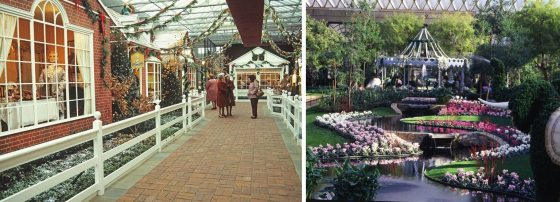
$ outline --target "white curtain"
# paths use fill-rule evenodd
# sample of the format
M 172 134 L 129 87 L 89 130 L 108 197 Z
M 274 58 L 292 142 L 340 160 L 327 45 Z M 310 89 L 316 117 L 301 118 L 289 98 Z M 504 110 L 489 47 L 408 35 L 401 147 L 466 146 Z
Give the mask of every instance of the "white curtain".
M 90 55 L 88 51 L 90 47 L 89 42 L 89 36 L 87 35 L 76 32 L 74 32 L 75 48 L 76 55 L 77 61 L 82 79 L 86 84 L 84 87 L 84 114 L 91 114 L 91 88 L 92 90 L 91 81 L 91 77 L 90 73 L 91 68 L 90 63 Z
M 11 46 L 12 40 L 11 38 L 4 38 L 7 37 L 13 37 L 15 30 L 17 19 L 17 17 L 5 14 L 0 14 L 0 60 L 5 61 L 7 58 L 9 54 Z M 1 63 L 0 61 L 0 75 L 2 75 L 4 71 L 6 63 Z

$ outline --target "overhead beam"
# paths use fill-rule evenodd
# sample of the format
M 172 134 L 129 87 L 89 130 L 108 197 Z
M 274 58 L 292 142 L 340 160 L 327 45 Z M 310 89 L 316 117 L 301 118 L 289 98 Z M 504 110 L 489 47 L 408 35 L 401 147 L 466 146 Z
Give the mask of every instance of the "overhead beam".
M 262 30 L 263 24 L 264 4 L 264 0 L 246 0 L 242 1 L 234 0 L 226 0 L 227 3 L 242 40 L 245 47 L 253 47 L 261 45 Z

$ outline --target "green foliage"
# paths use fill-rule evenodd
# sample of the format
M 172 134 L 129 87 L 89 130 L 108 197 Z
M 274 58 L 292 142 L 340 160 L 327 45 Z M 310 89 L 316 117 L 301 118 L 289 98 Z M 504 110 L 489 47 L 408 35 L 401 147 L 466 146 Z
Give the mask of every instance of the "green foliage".
M 404 98 L 408 96 L 408 91 L 404 90 L 397 90 L 389 89 L 383 90 L 367 89 L 363 91 L 352 91 L 352 102 L 353 110 L 356 111 L 371 110 L 376 107 L 384 106 L 385 107 L 390 106 L 391 103 L 400 101 Z M 321 100 L 319 104 L 318 109 L 325 112 L 339 112 L 345 110 L 344 105 L 333 105 L 333 99 L 334 94 L 330 93 Z M 342 92 L 337 94 L 337 103 L 343 103 L 348 97 L 347 92 Z
M 162 108 L 176 104 L 181 102 L 182 100 L 182 95 L 181 90 L 180 81 L 176 74 L 167 68 L 162 68 L 162 76 L 161 74 L 162 79 L 161 84 L 162 96 L 162 100 L 160 104 Z
M 527 43 L 530 43 L 527 34 L 530 30 L 517 24 L 514 17 L 514 13 L 509 11 L 497 8 L 497 10 L 492 10 L 488 13 L 478 15 L 475 23 L 475 27 L 480 34 L 486 36 L 485 43 L 477 47 L 476 54 L 486 58 L 498 58 L 503 62 L 508 71 L 516 70 L 530 62 L 533 58 L 533 51 L 527 47 Z M 484 23 L 490 24 L 490 30 L 486 32 L 479 29 Z M 493 38 L 494 43 L 491 43 L 492 39 Z
M 395 13 L 386 18 L 381 24 L 381 36 L 383 40 L 383 47 L 385 52 L 389 55 L 394 55 L 399 54 L 402 50 L 407 44 L 422 27 L 424 23 L 424 19 L 423 18 L 411 13 Z
M 546 113 L 543 111 L 549 104 L 560 105 L 560 97 L 549 82 L 538 80 L 530 80 L 521 85 L 517 86 L 512 91 L 516 93 L 509 102 L 509 107 L 512 111 L 512 116 L 516 127 L 525 133 L 529 133 L 532 124 L 544 125 L 548 119 L 548 116 L 553 112 L 548 112 L 548 115 L 545 114 L 545 120 L 536 120 L 537 117 L 542 116 L 541 113 Z M 544 128 L 539 130 L 543 135 Z M 543 123 L 537 123 L 539 122 L 545 122 Z
M 353 65 L 358 66 L 366 65 L 367 63 L 371 63 L 378 54 L 378 51 L 381 50 L 381 46 L 382 40 L 380 34 L 380 28 L 379 23 L 376 22 L 375 17 L 371 11 L 372 10 L 367 3 L 361 1 L 361 11 L 356 13 L 352 17 L 351 22 L 346 25 L 350 30 L 347 37 L 349 41 L 346 47 L 350 50 L 347 50 L 350 61 Z M 359 75 L 363 75 L 362 71 Z
M 370 166 L 366 166 L 362 164 L 355 166 L 351 165 L 349 160 L 347 158 L 343 165 L 335 169 L 336 177 L 333 184 L 334 186 L 335 200 L 358 201 L 370 201 L 374 199 L 376 192 L 379 187 L 378 178 L 380 175 L 378 170 L 374 167 Z
M 555 89 L 557 93 L 559 93 L 560 95 L 560 79 L 556 79 L 555 81 L 554 79 L 551 83 Z
M 507 79 L 506 70 L 504 65 L 502 61 L 496 58 L 492 58 L 491 61 L 491 67 L 492 65 L 494 71 L 492 84 L 493 88 L 493 91 L 495 100 L 500 101 L 505 101 L 509 100 L 510 91 L 506 88 L 507 83 Z
M 128 55 L 128 45 L 124 37 L 117 33 L 113 33 L 113 37 L 117 40 L 111 43 L 111 48 L 112 52 L 111 57 L 111 73 L 114 80 L 112 81 L 114 82 L 113 86 L 117 86 L 116 82 L 117 84 L 123 84 L 127 86 L 126 92 L 119 92 L 124 96 L 120 97 L 113 95 L 112 109 L 113 113 L 113 120 L 116 121 L 123 120 L 131 117 L 138 113 L 138 110 L 133 107 L 121 108 L 118 104 L 126 103 L 131 104 L 134 100 L 138 100 L 140 97 L 140 90 L 138 82 L 138 78 L 134 75 L 130 62 L 130 59 Z M 122 89 L 113 89 L 118 91 L 122 91 Z M 124 99 L 119 103 L 118 99 Z
M 560 108 L 560 96 L 549 82 L 541 80 L 535 80 L 533 81 L 528 81 L 514 89 L 515 94 L 509 102 L 509 107 L 512 111 L 512 116 L 514 121 L 514 125 L 521 131 L 531 134 L 530 145 L 531 164 L 535 178 L 537 193 L 537 201 L 557 201 L 560 194 L 556 191 L 549 188 L 560 186 L 560 167 L 552 162 L 545 149 L 545 131 L 546 125 L 550 116 L 556 109 Z
M 324 21 L 318 21 L 308 16 L 307 18 L 306 35 L 306 39 L 307 43 L 306 50 L 307 50 L 306 55 L 308 64 L 313 67 L 317 69 L 335 67 L 341 66 L 343 57 L 343 45 L 345 41 L 343 37 L 338 33 L 334 30 L 328 27 Z
M 474 21 L 474 17 L 469 14 L 455 13 L 457 14 L 445 14 L 439 18 L 433 21 L 429 28 L 433 36 L 448 55 L 463 56 L 474 51 L 476 46 L 482 42 L 481 36 L 475 35 L 475 31 L 473 25 Z
M 531 49 L 534 52 L 533 57 L 539 56 L 539 63 L 537 67 L 543 74 L 546 80 L 551 70 L 550 61 L 550 55 L 557 53 L 560 49 L 560 41 L 558 40 L 560 37 L 560 7 L 559 9 L 555 0 L 545 2 L 543 1 L 538 1 L 532 2 L 524 7 L 522 11 L 516 13 L 514 19 L 518 27 L 522 27 L 528 30 L 526 34 L 529 40 L 525 48 Z
M 307 198 L 311 198 L 312 195 L 315 188 L 323 177 L 323 172 L 324 174 L 325 170 L 326 169 L 317 167 L 316 168 L 318 161 L 317 157 L 313 154 L 310 148 L 307 148 L 306 157 L 306 194 Z

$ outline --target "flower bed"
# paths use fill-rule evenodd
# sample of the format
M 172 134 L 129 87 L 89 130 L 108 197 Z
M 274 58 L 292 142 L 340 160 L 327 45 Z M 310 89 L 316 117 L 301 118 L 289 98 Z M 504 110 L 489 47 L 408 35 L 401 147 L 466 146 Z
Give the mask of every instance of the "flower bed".
M 520 155 L 528 152 L 529 148 L 530 135 L 524 133 L 510 126 L 501 126 L 487 121 L 481 122 L 457 121 L 450 120 L 446 121 L 440 120 L 421 120 L 415 123 L 419 125 L 432 126 L 445 127 L 472 130 L 484 132 L 494 135 L 502 139 L 508 143 L 508 145 L 504 145 L 486 150 L 480 151 L 472 154 L 471 159 L 479 159 L 485 157 L 499 158 Z
M 438 112 L 439 115 L 483 115 L 499 117 L 511 117 L 511 111 L 492 107 L 483 104 L 478 101 L 474 101 L 464 100 L 460 98 L 455 98 L 450 100 L 448 104 Z
M 329 144 L 325 147 L 321 146 L 312 148 L 313 154 L 318 156 L 321 159 L 329 159 L 350 156 L 362 156 L 366 157 L 381 156 L 400 156 L 415 155 L 420 153 L 418 144 L 408 142 L 390 133 L 386 133 L 383 129 L 372 126 L 355 123 L 351 122 L 351 120 L 372 116 L 372 112 L 367 111 L 365 112 L 335 113 L 327 114 L 317 117 L 315 123 L 323 127 L 329 128 L 354 142 L 348 143 L 344 143 L 343 145 L 337 144 L 333 146 Z
M 440 178 L 441 182 L 454 186 L 464 188 L 481 190 L 494 192 L 513 195 L 525 198 L 534 199 L 536 195 L 535 188 L 535 182 L 531 179 L 521 179 L 517 173 L 513 172 L 508 172 L 508 170 L 503 170 L 502 175 L 498 175 L 494 178 L 487 174 L 482 167 L 476 173 L 469 171 L 465 172 L 463 169 L 459 168 L 456 173 L 453 174 L 448 172 Z
M 408 157 L 396 158 L 367 158 L 349 159 L 349 163 L 353 165 L 357 165 L 361 164 L 374 166 L 376 165 L 380 165 L 399 164 L 408 161 L 416 161 L 420 158 L 417 156 L 412 156 L 408 155 Z M 334 167 L 339 166 L 340 163 L 335 161 L 330 161 L 326 162 L 319 162 L 316 166 L 323 168 Z

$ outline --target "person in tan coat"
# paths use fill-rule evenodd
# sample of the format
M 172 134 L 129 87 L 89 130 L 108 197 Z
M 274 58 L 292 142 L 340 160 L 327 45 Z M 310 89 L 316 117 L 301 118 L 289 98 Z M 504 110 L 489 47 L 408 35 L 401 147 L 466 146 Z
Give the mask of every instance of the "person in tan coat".
M 257 93 L 259 89 L 260 85 L 259 87 L 258 81 L 256 81 L 256 76 L 254 75 L 249 75 L 248 77 L 250 82 L 248 92 L 248 98 L 250 99 L 252 111 L 252 115 L 251 117 L 252 119 L 256 119 L 257 117 L 257 110 L 258 98 Z

